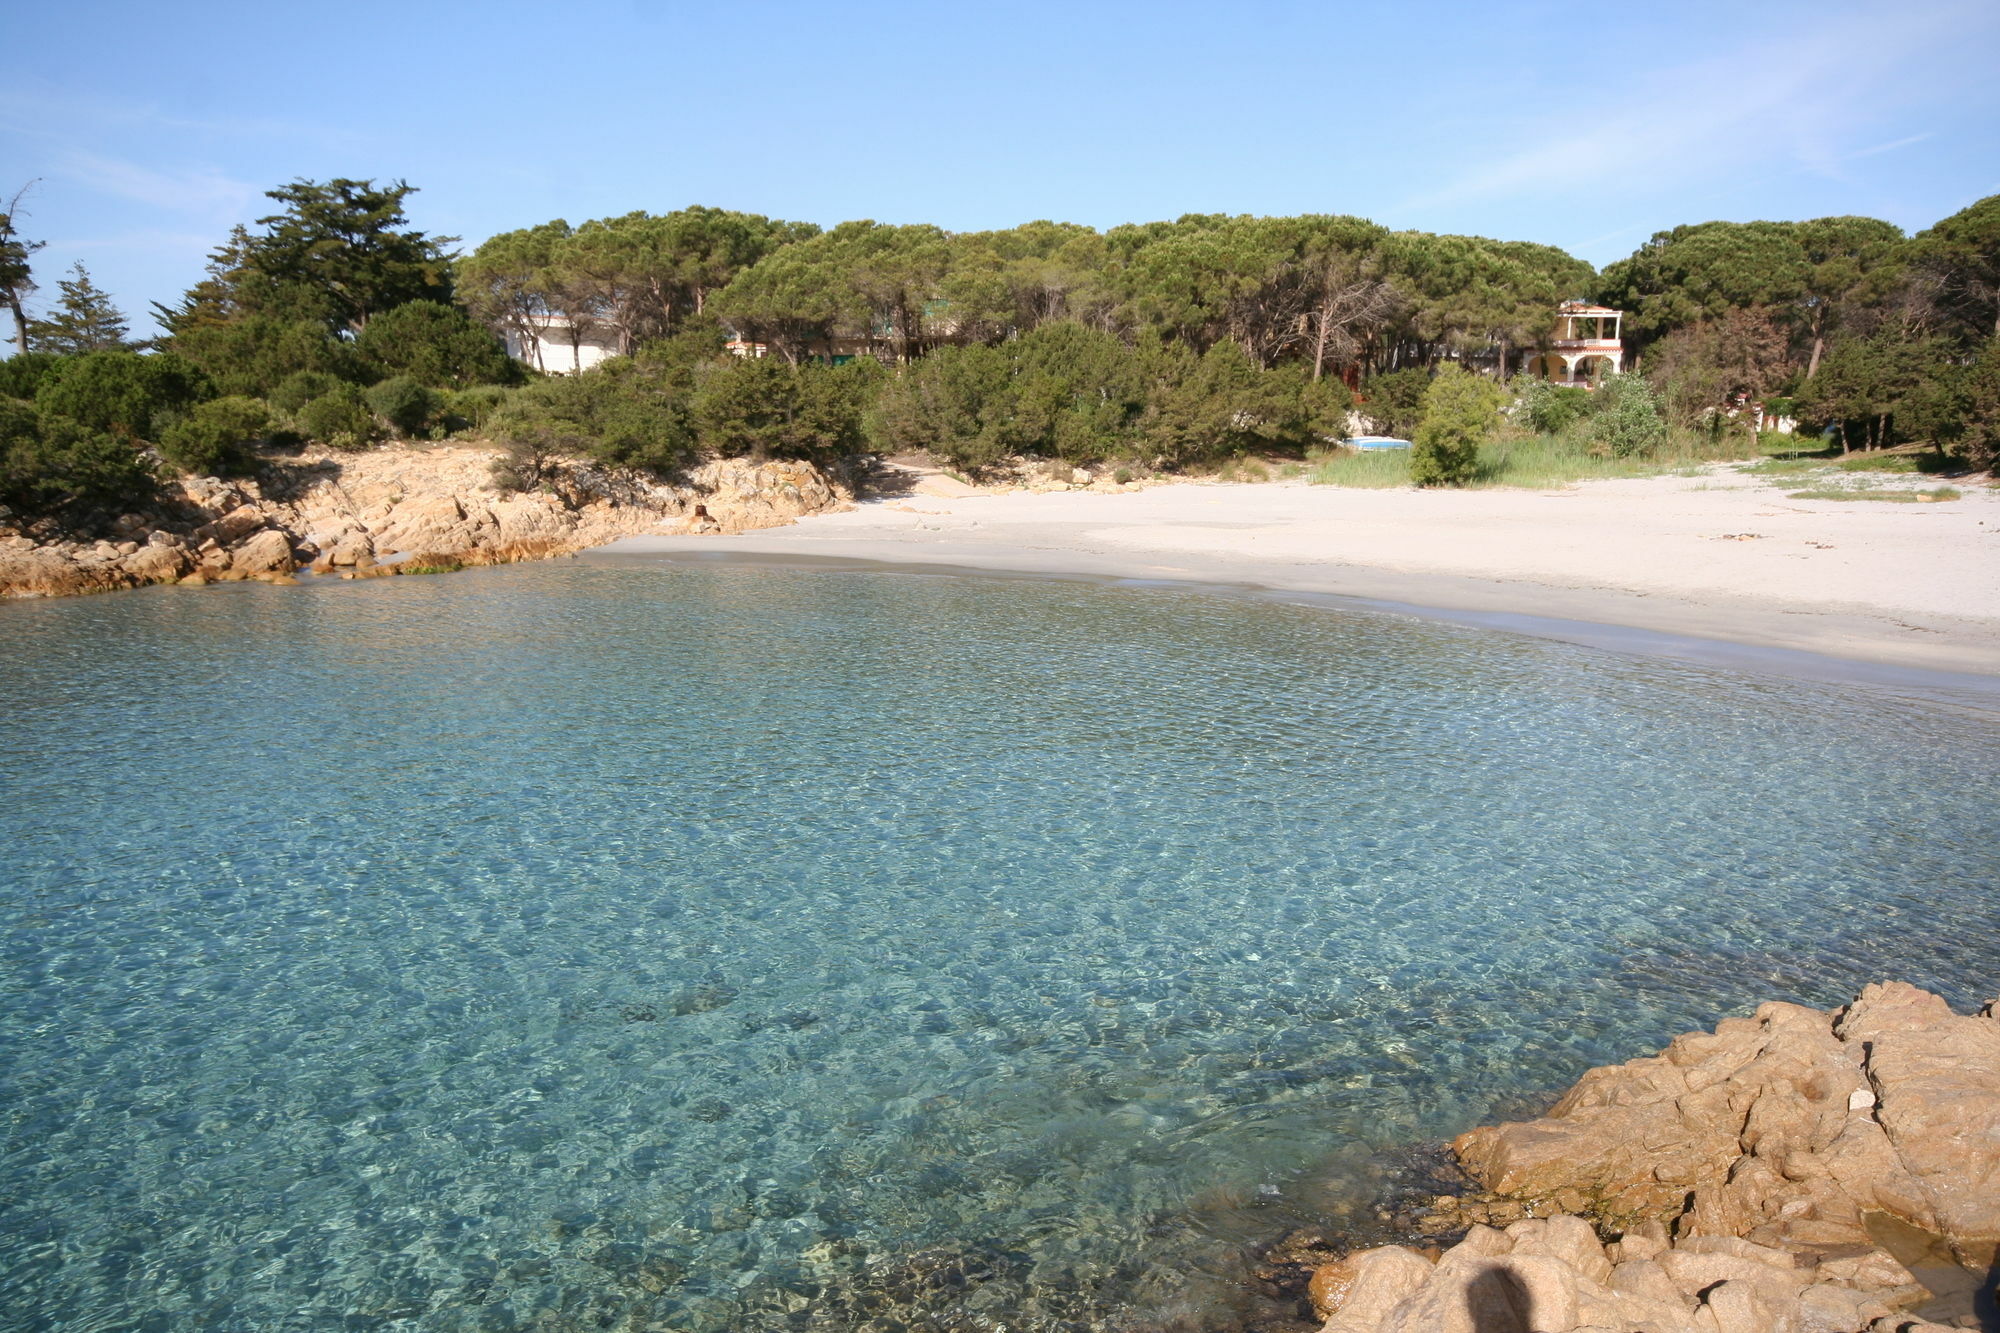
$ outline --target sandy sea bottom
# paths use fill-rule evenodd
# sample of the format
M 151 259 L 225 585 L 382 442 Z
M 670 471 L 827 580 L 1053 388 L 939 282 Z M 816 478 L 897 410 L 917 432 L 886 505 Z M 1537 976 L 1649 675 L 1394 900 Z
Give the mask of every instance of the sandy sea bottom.
M 1896 975 L 1968 1005 L 2000 983 L 1995 726 L 1836 685 L 1798 684 L 1441 624 L 1164 590 L 791 570 L 568 563 L 297 590 L 248 586 L 0 607 L 0 910 L 4 915 L 0 1306 L 40 1329 L 1222 1328 L 1242 1319 L 1242 1246 L 1352 1205 L 1386 1152 L 1462 1129 L 1526 1096 L 1770 997 L 1830 1006 L 1870 979 Z

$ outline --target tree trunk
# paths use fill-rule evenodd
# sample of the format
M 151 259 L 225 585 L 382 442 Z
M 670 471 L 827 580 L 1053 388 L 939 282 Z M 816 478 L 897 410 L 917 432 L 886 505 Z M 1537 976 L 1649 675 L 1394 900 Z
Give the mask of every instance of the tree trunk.
M 524 316 L 521 322 L 523 345 L 531 350 L 535 367 L 539 372 L 547 373 L 540 331 L 534 324 L 531 316 Z
M 15 323 L 15 340 L 18 353 L 25 355 L 28 351 L 28 326 L 21 303 L 17 294 L 9 291 L 8 300 Z
M 1505 384 L 1508 379 L 1508 342 L 1503 338 L 1498 345 L 1499 356 L 1497 368 L 1499 382 Z

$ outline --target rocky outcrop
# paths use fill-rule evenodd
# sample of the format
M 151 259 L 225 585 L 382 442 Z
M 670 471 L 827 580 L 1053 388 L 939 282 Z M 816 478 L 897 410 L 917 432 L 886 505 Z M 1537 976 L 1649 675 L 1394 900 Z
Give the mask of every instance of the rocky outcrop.
M 1616 1223 L 1651 1218 L 1672 1222 L 1682 1234 L 1743 1237 L 1763 1244 L 1793 1247 L 1853 1244 L 1864 1239 L 1864 1215 L 1884 1212 L 1946 1237 L 1970 1255 L 1990 1252 L 2000 1237 L 2000 1020 L 1955 1015 L 1941 998 L 1899 982 L 1868 987 L 1852 1005 L 1831 1014 L 1777 1002 L 1706 1032 L 1679 1036 L 1661 1055 L 1589 1072 L 1543 1120 L 1473 1130 L 1453 1145 L 1466 1170 L 1497 1198 L 1596 1215 Z
M 196 586 L 248 579 L 287 583 L 302 566 L 324 576 L 371 577 L 394 572 L 405 562 L 434 570 L 556 556 L 652 529 L 736 532 L 782 524 L 846 504 L 849 492 L 816 466 L 796 461 L 715 460 L 673 486 L 633 473 L 562 462 L 545 469 L 538 489 L 510 493 L 495 485 L 496 450 L 469 446 L 399 446 L 359 453 L 316 451 L 270 460 L 255 480 L 192 479 L 169 486 L 154 508 L 86 524 L 107 534 L 103 538 L 66 535 L 47 522 L 24 525 L 0 510 L 0 597 L 60 596 L 168 583 Z
M 1796 1254 L 1733 1239 L 1699 1238 L 1671 1243 L 1659 1223 L 1646 1224 L 1605 1245 L 1589 1222 L 1573 1215 L 1516 1221 L 1503 1231 L 1477 1226 L 1434 1263 L 1416 1250 L 1391 1246 L 1362 1251 L 1334 1263 L 1324 1282 L 1315 1274 L 1315 1300 L 1324 1333 L 1863 1333 L 1901 1333 L 1948 1328 L 1900 1312 L 1927 1294 L 1891 1256 L 1876 1250 L 1848 1264 L 1804 1265 Z
M 1588 1072 L 1543 1119 L 1476 1129 L 1452 1146 L 1483 1195 L 1437 1198 L 1423 1229 L 1441 1235 L 1470 1229 L 1433 1264 L 1415 1250 L 1388 1246 L 1348 1256 L 1315 1272 L 1309 1289 L 1329 1333 L 1565 1333 L 1597 1329 L 1666 1333 L 1895 1333 L 1942 1327 L 1906 1313 L 1952 1286 L 1963 1299 L 1957 1326 L 1974 1327 L 1973 1296 L 2000 1240 L 2000 1021 L 1992 1004 L 1972 1018 L 1955 1014 L 1941 998 L 1898 982 L 1868 987 L 1854 1003 L 1830 1014 L 1780 1002 L 1675 1041 L 1660 1055 Z M 1910 1263 L 1909 1235 L 1935 1241 L 1944 1257 L 1923 1281 L 1883 1244 L 1902 1235 Z
M 851 496 L 830 477 L 812 464 L 795 461 L 752 462 L 745 459 L 716 459 L 702 465 L 689 473 L 689 490 L 694 498 L 677 530 L 692 533 L 728 534 L 786 525 L 807 514 L 833 511 L 845 506 Z

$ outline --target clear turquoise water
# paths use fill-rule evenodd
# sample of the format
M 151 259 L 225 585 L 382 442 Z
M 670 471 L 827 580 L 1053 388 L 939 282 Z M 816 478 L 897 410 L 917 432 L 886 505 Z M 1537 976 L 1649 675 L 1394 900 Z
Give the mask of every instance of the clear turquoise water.
M 886 575 L 571 563 L 297 590 L 245 586 L 0 607 L 0 885 L 5 1156 L 0 1162 L 0 1306 L 10 1327 L 63 1329 L 846 1329 L 879 1312 L 914 1330 L 1220 1326 L 1242 1242 L 1346 1205 L 1373 1150 L 1465 1128 L 1500 1105 L 1769 997 L 1833 1005 L 1869 979 L 1898 975 L 1968 1004 L 2000 988 L 1994 805 L 2000 737 L 1990 725 L 1834 687 L 1788 684 L 1462 628 L 1160 590 Z

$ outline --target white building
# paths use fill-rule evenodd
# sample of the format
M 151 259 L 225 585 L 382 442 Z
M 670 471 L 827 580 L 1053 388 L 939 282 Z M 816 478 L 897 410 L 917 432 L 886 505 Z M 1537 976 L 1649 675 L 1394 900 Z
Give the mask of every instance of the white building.
M 559 313 L 530 317 L 528 331 L 513 327 L 505 332 L 507 352 L 517 360 L 538 370 L 560 374 L 573 374 L 589 369 L 618 354 L 616 333 L 592 321 L 574 329 L 570 318 Z
M 1558 306 L 1558 330 L 1547 351 L 1531 357 L 1524 368 L 1528 374 L 1568 386 L 1589 387 L 1604 373 L 1621 373 L 1623 353 L 1621 334 L 1622 312 L 1578 301 L 1567 301 Z

